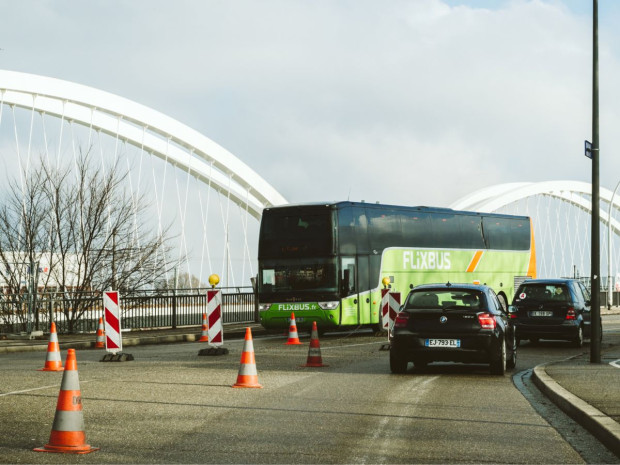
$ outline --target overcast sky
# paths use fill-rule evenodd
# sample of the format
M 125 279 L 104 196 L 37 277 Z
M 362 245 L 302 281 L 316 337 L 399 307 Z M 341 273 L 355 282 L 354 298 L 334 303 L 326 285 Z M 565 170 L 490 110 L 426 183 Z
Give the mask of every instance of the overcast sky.
M 583 154 L 583 139 L 591 139 L 591 3 L 587 0 L 407 0 L 225 0 L 27 1 L 0 0 L 3 22 L 0 32 L 0 68 L 65 79 L 111 92 L 156 109 L 203 133 L 252 167 L 291 202 L 341 200 L 445 206 L 482 187 L 513 181 L 574 180 L 590 182 L 591 164 Z M 600 0 L 601 184 L 612 190 L 620 179 L 620 39 L 620 1 Z

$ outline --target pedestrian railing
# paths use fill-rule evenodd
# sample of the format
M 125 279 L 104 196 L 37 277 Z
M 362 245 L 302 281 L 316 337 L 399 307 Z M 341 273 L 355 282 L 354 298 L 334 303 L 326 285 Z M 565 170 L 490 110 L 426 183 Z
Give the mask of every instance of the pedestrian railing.
M 34 297 L 27 295 L 0 295 L 0 333 L 14 333 L 38 331 L 48 331 L 52 320 L 56 323 L 57 333 L 96 332 L 99 318 L 103 316 L 103 300 L 100 292 L 83 293 L 69 297 L 62 293 L 53 292 L 40 294 Z M 180 289 L 178 290 L 146 290 L 124 295 L 120 291 L 121 322 L 122 328 L 130 330 L 165 328 L 173 328 L 185 326 L 201 326 L 202 316 L 206 311 L 206 289 Z M 255 295 L 251 287 L 222 288 L 222 324 L 256 322 L 258 314 Z

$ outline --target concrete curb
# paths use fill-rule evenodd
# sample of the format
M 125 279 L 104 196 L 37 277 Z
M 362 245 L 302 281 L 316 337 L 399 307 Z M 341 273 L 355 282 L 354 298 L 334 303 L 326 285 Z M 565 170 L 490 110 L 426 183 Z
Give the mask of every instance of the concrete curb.
M 533 371 L 533 380 L 536 386 L 563 411 L 593 434 L 599 440 L 604 444 L 618 457 L 620 457 L 620 425 L 615 421 L 597 409 L 565 389 L 549 376 L 545 369 L 546 363 L 535 367 Z

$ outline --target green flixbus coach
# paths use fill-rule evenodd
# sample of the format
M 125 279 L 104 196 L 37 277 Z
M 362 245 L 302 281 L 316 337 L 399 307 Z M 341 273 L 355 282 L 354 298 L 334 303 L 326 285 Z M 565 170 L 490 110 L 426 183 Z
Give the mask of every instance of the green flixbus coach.
M 290 316 L 294 311 L 297 326 L 303 329 L 310 328 L 314 320 L 321 331 L 349 326 L 374 325 L 377 329 L 381 327 L 381 291 L 383 278 L 389 278 L 391 291 L 401 293 L 403 298 L 413 286 L 431 283 L 483 283 L 493 288 L 506 306 L 512 297 L 517 283 L 528 277 L 536 278 L 536 265 L 533 229 L 529 217 L 461 211 L 443 208 L 394 206 L 343 201 L 344 202 L 279 206 L 264 209 L 261 221 L 258 250 L 258 293 L 260 322 L 267 330 L 288 328 Z

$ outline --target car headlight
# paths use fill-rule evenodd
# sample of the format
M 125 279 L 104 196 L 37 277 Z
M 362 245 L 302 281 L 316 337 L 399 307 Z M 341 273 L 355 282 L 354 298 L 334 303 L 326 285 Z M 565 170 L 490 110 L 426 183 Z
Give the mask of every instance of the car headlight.
M 319 307 L 324 310 L 333 310 L 337 308 L 339 304 L 339 302 L 337 301 L 330 301 L 328 302 L 318 302 Z
M 259 311 L 266 311 L 270 309 L 271 304 L 265 303 L 261 303 L 263 304 L 259 304 Z

